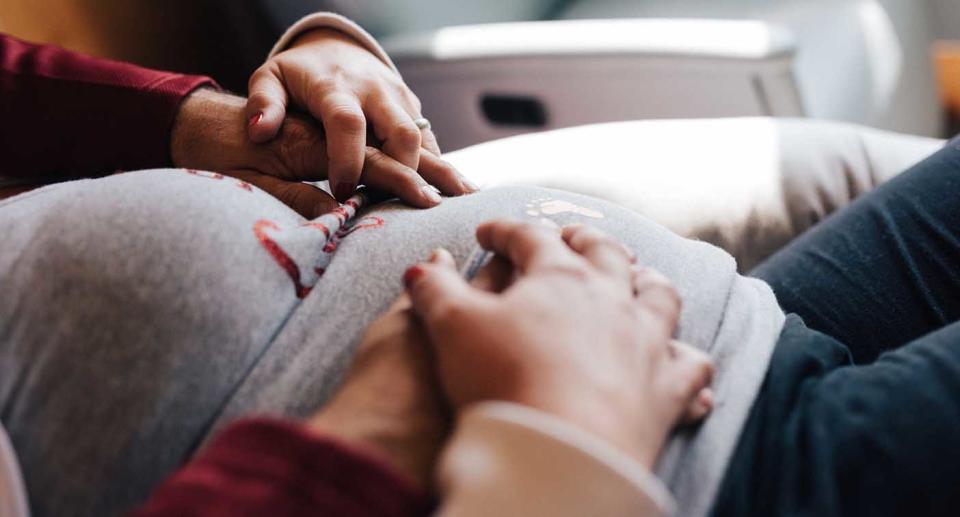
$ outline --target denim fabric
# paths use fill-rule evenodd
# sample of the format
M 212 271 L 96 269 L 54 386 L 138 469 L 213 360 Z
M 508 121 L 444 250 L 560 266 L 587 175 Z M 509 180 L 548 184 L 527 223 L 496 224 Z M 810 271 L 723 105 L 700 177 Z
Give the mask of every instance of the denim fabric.
M 785 311 L 792 313 L 775 350 L 770 368 L 732 461 L 714 511 L 714 515 L 955 515 L 960 505 L 960 277 L 960 150 L 954 143 L 819 225 L 756 269 L 754 275 L 770 283 Z

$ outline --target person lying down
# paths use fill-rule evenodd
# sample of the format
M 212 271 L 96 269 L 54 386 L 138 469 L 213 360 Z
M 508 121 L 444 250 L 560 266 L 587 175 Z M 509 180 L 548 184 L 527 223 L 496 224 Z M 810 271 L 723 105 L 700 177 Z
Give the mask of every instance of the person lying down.
M 7 222 L 0 258 L 0 413 L 11 447 L 0 446 L 0 487 L 34 515 L 168 515 L 348 513 L 362 515 L 444 513 L 455 515 L 493 513 L 740 515 L 950 514 L 958 499 L 957 395 L 960 372 L 956 343 L 960 315 L 958 149 L 952 144 L 808 232 L 746 277 L 738 274 L 732 257 L 720 248 L 679 237 L 631 211 L 588 197 L 528 186 L 473 192 L 427 150 L 417 170 L 460 196 L 437 201 L 382 152 L 365 173 L 373 183 L 406 174 L 391 192 L 424 211 L 347 186 L 329 208 L 304 216 L 279 200 L 287 189 L 257 173 L 206 172 L 199 167 L 136 170 L 103 178 L 58 183 L 0 201 L 0 220 Z M 300 115 L 290 114 L 276 146 L 295 154 L 328 151 Z M 217 102 L 231 131 L 244 133 L 244 102 L 205 90 L 186 99 L 179 112 Z M 481 247 L 498 256 L 469 286 L 456 270 L 473 265 Z M 1 144 L 15 158 L 24 154 L 6 138 Z M 174 124 L 173 151 L 183 132 Z M 311 146 L 285 146 L 300 137 Z
M 2 306 L 5 325 L 3 390 L 5 419 L 26 479 L 36 513 L 113 513 L 144 501 L 150 491 L 221 428 L 246 415 L 266 414 L 295 418 L 313 415 L 336 390 L 366 329 L 399 296 L 403 274 L 414 290 L 429 277 L 406 270 L 439 247 L 450 251 L 444 262 L 462 264 L 478 247 L 473 230 L 489 219 L 508 217 L 532 222 L 539 242 L 563 237 L 527 212 L 544 200 L 561 201 L 603 217 L 586 217 L 580 209 L 548 216 L 558 226 L 583 223 L 614 236 L 635 255 L 635 262 L 663 274 L 684 302 L 678 314 L 659 313 L 676 339 L 708 354 L 714 363 L 713 412 L 701 425 L 676 434 L 637 465 L 650 467 L 673 496 L 678 512 L 703 513 L 741 504 L 739 487 L 768 464 L 756 456 L 776 453 L 792 460 L 777 466 L 802 477 L 835 472 L 829 463 L 800 462 L 797 453 L 872 468 L 894 462 L 907 468 L 915 461 L 901 456 L 871 458 L 851 448 L 849 440 L 878 440 L 897 419 L 890 416 L 903 402 L 924 406 L 929 383 L 955 381 L 928 373 L 926 357 L 940 357 L 935 369 L 948 368 L 942 340 L 954 327 L 868 362 L 865 350 L 855 352 L 863 365 L 854 367 L 836 340 L 809 329 L 795 316 L 786 318 L 767 282 L 736 275 L 732 259 L 719 248 L 678 237 L 623 209 L 591 198 L 531 187 L 503 188 L 448 200 L 426 212 L 392 202 L 365 207 L 360 194 L 336 213 L 308 222 L 269 195 L 225 177 L 162 169 L 59 184 L 2 202 L 0 214 L 19 223 L 8 233 L 2 267 L 7 293 Z M 544 280 L 558 305 L 571 307 L 545 331 L 526 338 L 553 347 L 598 321 L 617 323 L 562 291 L 560 278 Z M 486 321 L 471 310 L 439 312 L 446 317 L 426 321 L 428 334 L 455 343 L 482 338 L 496 344 L 495 332 L 506 325 L 492 313 Z M 851 235 L 837 231 L 899 198 L 896 190 L 883 187 L 795 245 L 818 246 Z M 955 176 L 939 173 L 957 151 L 950 147 L 892 182 L 938 195 Z M 858 494 L 859 478 L 837 478 L 813 499 L 773 498 L 787 510 L 836 503 L 842 513 L 846 494 Z M 510 371 L 491 371 L 477 359 L 452 370 L 456 381 L 475 375 L 500 400 L 509 392 Z M 488 237 L 481 243 L 513 261 L 522 280 L 548 255 L 535 245 L 505 248 Z M 603 378 L 617 370 L 589 353 L 571 358 Z M 778 285 L 778 269 L 797 258 L 789 248 L 760 271 Z M 804 268 L 785 267 L 787 278 L 810 299 L 820 284 L 802 286 Z M 934 452 L 902 431 L 894 440 L 920 458 Z M 947 418 L 930 409 L 927 430 L 948 439 Z M 817 434 L 808 451 L 781 447 L 815 429 Z M 449 400 L 475 402 L 485 396 L 465 389 L 446 393 Z M 888 374 L 914 380 L 891 393 L 883 389 Z M 633 429 L 629 415 L 602 427 Z M 518 321 L 547 317 L 547 309 L 527 315 L 517 308 Z M 547 354 L 533 370 L 560 369 Z M 784 398 L 799 386 L 807 386 L 803 399 Z M 376 392 L 351 395 L 357 400 L 387 398 Z M 628 402 L 644 395 L 623 384 Z M 621 383 L 611 383 L 604 396 L 620 395 Z M 911 495 L 895 491 L 883 497 L 910 500 Z M 550 389 L 577 390 L 555 380 Z M 27 376 L 12 370 L 15 365 L 29 365 Z M 818 318 L 797 298 L 786 299 Z M 874 239 L 865 231 L 860 253 Z M 559 277 L 573 266 L 552 266 Z M 640 345 L 650 337 L 637 328 Z M 575 340 L 592 351 L 598 344 Z

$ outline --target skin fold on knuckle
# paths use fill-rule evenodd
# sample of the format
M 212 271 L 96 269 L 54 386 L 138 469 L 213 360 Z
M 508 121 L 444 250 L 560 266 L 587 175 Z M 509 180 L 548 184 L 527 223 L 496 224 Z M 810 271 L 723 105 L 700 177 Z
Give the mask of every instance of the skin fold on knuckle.
M 406 120 L 395 124 L 388 132 L 387 136 L 387 140 L 406 149 L 414 149 L 419 148 L 421 141 L 421 134 L 419 129 L 412 120 Z
M 350 106 L 342 105 L 338 105 L 331 108 L 326 115 L 331 125 L 339 131 L 350 133 L 361 133 L 365 131 L 366 127 L 366 122 L 362 112 L 359 112 Z

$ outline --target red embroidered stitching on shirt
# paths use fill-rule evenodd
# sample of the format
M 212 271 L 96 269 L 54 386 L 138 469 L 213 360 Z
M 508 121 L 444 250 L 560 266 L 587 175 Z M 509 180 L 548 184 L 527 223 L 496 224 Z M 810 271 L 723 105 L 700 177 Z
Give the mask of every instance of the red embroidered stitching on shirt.
M 346 225 L 356 214 L 359 209 L 366 204 L 367 198 L 361 193 L 351 198 L 340 207 L 312 221 L 303 224 L 298 227 L 320 230 L 324 236 L 320 255 L 312 269 L 316 277 L 310 281 L 303 280 L 300 267 L 278 243 L 266 233 L 267 229 L 281 231 L 280 227 L 272 221 L 261 219 L 254 224 L 254 234 L 263 247 L 288 275 L 293 282 L 296 296 L 302 299 L 308 295 L 316 283 L 325 273 L 334 253 L 342 239 L 359 230 L 384 227 L 385 222 L 381 217 L 369 216 L 360 219 L 350 225 Z
M 300 271 L 299 267 L 296 263 L 279 244 L 278 244 L 266 233 L 266 229 L 280 230 L 279 226 L 274 222 L 267 220 L 258 220 L 254 225 L 253 231 L 256 237 L 261 244 L 273 258 L 286 272 L 293 282 L 295 289 L 296 297 L 303 298 L 308 295 L 312 288 L 301 284 Z
M 226 177 L 222 174 L 208 171 L 203 171 L 195 169 L 181 169 L 189 174 L 195 175 L 201 177 L 218 180 L 222 180 Z M 252 192 L 252 186 L 248 182 L 237 179 L 235 185 L 236 186 L 248 192 Z

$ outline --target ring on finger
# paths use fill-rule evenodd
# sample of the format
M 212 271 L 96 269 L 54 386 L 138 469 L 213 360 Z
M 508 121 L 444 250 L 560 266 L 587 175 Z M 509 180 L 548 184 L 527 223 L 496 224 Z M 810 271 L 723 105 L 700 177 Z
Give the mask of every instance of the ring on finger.
M 420 117 L 413 120 L 414 124 L 422 131 L 428 130 L 432 128 L 432 125 L 428 118 Z

